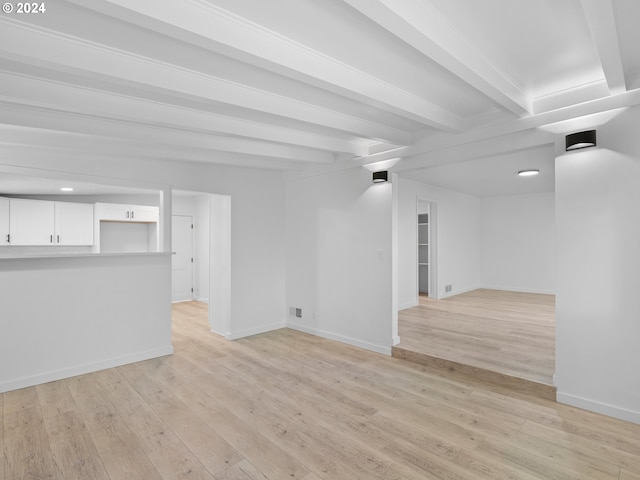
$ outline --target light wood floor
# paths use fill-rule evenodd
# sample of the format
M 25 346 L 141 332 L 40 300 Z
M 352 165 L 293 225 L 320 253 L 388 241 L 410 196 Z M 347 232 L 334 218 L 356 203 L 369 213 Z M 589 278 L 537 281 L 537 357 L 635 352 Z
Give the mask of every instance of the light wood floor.
M 413 352 L 430 355 L 448 360 L 550 385 L 555 369 L 555 296 L 481 289 L 440 300 L 420 296 L 420 305 L 400 312 L 399 321 L 400 348 Z
M 197 302 L 174 306 L 174 355 L 0 395 L 0 451 L 5 451 L 0 480 L 47 479 L 133 480 L 178 479 L 308 479 L 446 479 L 481 480 L 489 479 L 563 479 L 640 480 L 640 426 L 538 399 L 429 369 L 421 366 L 286 329 L 229 342 L 208 332 L 205 311 Z

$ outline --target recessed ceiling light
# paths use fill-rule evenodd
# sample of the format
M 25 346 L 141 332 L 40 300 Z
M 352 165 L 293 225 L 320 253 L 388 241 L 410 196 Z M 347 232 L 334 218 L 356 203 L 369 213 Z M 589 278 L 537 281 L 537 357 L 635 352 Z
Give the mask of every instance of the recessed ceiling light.
M 63 187 L 59 189 L 62 191 L 65 192 L 71 192 L 75 190 L 71 187 Z
M 522 170 L 518 172 L 518 175 L 521 176 L 532 176 L 537 175 L 540 173 L 539 170 L 535 169 L 533 170 Z

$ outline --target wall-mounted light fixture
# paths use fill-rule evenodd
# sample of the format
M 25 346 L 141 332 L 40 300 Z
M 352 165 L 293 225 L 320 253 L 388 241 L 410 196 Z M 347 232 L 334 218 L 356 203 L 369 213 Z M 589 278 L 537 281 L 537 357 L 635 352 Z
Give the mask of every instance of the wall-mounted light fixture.
M 527 170 L 522 170 L 518 172 L 518 175 L 521 176 L 534 176 L 539 174 L 540 173 L 539 170 L 535 169 L 531 169 Z
M 388 171 L 376 171 L 378 172 L 373 172 L 372 177 L 373 183 L 383 183 L 388 181 Z
M 578 132 L 566 136 L 566 151 L 569 151 L 596 146 L 596 130 L 590 130 L 588 131 Z

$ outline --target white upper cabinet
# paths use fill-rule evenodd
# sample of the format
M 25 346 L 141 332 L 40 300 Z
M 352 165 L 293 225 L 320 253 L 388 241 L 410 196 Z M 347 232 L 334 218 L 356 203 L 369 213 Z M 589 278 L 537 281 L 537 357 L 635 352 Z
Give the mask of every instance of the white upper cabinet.
M 96 203 L 96 214 L 97 220 L 102 221 L 137 222 L 151 223 L 159 221 L 159 208 L 152 206 L 145 206 L 118 204 L 100 203 Z
M 55 236 L 54 240 L 56 245 L 67 245 L 72 246 L 89 245 L 93 245 L 94 241 L 94 208 L 92 204 L 87 204 L 63 202 L 55 202 Z
M 48 201 L 21 199 L 14 199 L 9 199 L 10 213 L 10 245 L 36 246 L 54 245 L 54 202 Z
M 10 244 L 10 238 L 9 236 L 10 232 L 9 217 L 10 219 L 9 210 L 9 198 L 0 197 L 0 246 Z
M 0 241 L 0 245 L 25 246 L 44 246 L 67 245 L 80 246 L 93 244 L 93 205 L 67 202 L 58 202 L 39 200 L 8 198 L 0 198 Z
M 141 222 L 159 222 L 159 208 L 152 206 L 131 206 L 131 220 Z

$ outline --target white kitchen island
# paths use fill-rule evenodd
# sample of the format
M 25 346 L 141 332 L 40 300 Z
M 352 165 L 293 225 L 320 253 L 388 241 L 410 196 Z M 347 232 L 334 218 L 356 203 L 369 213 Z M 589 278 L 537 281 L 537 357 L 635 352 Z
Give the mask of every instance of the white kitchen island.
M 12 254 L 3 251 L 0 255 L 0 393 L 46 382 L 173 353 L 171 342 L 171 253 L 119 253 L 103 254 L 81 253 L 37 253 Z

